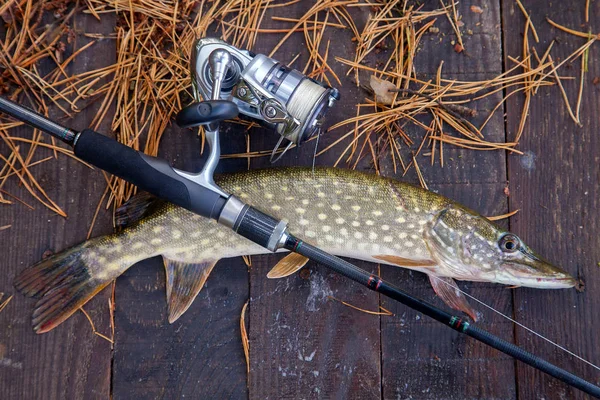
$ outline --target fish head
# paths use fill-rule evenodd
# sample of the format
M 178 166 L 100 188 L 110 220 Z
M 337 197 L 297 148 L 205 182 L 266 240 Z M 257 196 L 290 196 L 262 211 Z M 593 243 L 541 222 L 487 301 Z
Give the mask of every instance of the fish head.
M 432 222 L 426 235 L 429 247 L 441 271 L 448 276 L 464 280 L 495 282 L 510 285 L 540 288 L 572 288 L 576 282 L 568 273 L 546 261 L 533 251 L 516 235 L 498 227 L 486 218 L 459 206 L 451 206 L 442 210 Z

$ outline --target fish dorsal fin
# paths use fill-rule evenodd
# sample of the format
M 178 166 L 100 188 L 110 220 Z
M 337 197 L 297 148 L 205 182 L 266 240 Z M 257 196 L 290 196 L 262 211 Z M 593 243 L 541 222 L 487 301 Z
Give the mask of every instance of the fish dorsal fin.
M 164 201 L 147 192 L 140 192 L 131 198 L 125 203 L 115 210 L 115 227 L 119 230 L 140 220 L 153 212 L 156 208 L 164 203 Z
M 400 266 L 407 268 L 416 267 L 433 268 L 437 266 L 437 263 L 431 260 L 424 259 L 420 260 L 415 260 L 401 257 L 393 255 L 374 255 L 373 258 L 384 261 L 388 263 Z
M 174 322 L 187 310 L 202 288 L 217 261 L 213 260 L 206 261 L 199 263 L 189 263 L 171 260 L 163 256 L 166 273 L 166 286 L 168 310 L 169 314 L 168 319 L 170 323 Z
M 268 278 L 273 279 L 286 277 L 296 272 L 302 268 L 308 262 L 308 258 L 297 253 L 292 252 L 283 258 L 271 269 L 267 275 Z
M 450 307 L 463 312 L 470 316 L 476 323 L 477 319 L 477 315 L 475 311 L 469 303 L 463 293 L 459 289 L 456 283 L 452 278 L 446 277 L 440 277 L 430 274 L 429 276 L 431 284 L 436 294 Z

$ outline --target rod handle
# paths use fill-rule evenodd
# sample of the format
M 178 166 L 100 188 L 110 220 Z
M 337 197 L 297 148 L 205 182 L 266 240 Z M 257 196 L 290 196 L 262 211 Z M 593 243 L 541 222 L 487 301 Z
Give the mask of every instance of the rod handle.
M 288 225 L 285 221 L 274 218 L 251 206 L 245 205 L 233 226 L 233 230 L 240 235 L 274 252 L 283 245 L 281 241 L 285 234 Z
M 177 174 L 173 168 L 164 160 L 144 154 L 88 128 L 79 133 L 74 149 L 74 153 L 77 157 L 101 169 L 121 178 L 158 197 L 203 216 L 210 218 L 217 219 L 227 199 L 207 188 L 191 181 Z

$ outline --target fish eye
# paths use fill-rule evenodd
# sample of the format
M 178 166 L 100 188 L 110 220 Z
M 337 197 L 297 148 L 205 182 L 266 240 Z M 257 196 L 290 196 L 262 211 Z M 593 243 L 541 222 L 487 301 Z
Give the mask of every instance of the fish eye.
M 510 234 L 505 234 L 505 235 L 501 237 L 498 244 L 499 244 L 500 249 L 504 252 L 511 253 L 516 251 L 519 250 L 520 245 L 520 241 L 518 237 L 516 235 Z

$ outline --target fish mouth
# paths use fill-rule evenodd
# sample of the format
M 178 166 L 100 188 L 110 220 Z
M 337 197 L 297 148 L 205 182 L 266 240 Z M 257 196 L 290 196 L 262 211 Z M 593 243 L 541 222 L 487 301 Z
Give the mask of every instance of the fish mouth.
M 519 279 L 517 277 L 517 281 L 520 281 L 519 285 L 521 286 L 534 288 L 545 289 L 557 289 L 570 288 L 575 286 L 577 281 L 572 277 L 569 276 L 565 277 L 559 277 L 555 278 L 547 277 L 543 277 Z
M 564 271 L 540 260 L 536 260 L 535 262 L 529 265 L 514 263 L 505 263 L 505 273 L 500 274 L 498 281 L 505 284 L 544 289 L 553 289 L 570 288 L 575 286 L 577 282 L 571 275 Z

